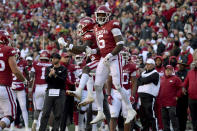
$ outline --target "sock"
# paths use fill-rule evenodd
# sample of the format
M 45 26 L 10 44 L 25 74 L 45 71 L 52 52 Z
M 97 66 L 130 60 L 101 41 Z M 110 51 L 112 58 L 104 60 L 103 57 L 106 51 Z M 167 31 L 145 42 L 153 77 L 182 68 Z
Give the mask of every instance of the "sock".
M 79 129 L 83 129 L 84 127 L 84 120 L 85 114 L 83 114 L 79 113 L 79 120 L 78 121 Z
M 75 111 L 73 113 L 73 120 L 75 125 L 78 125 L 78 121 L 79 113 Z
M 97 131 L 97 124 L 92 124 L 92 131 Z M 92 118 L 93 119 L 97 116 L 93 115 Z
M 24 109 L 23 111 L 22 109 L 22 114 L 24 122 L 26 128 L 28 128 L 28 113 L 26 109 Z
M 93 77 L 90 77 L 88 81 L 87 80 L 87 85 L 88 95 L 86 96 L 92 96 L 93 94 L 93 90 L 94 82 Z
M 123 102 L 125 102 L 127 107 L 127 110 L 129 110 L 133 109 L 129 99 L 126 92 L 123 88 L 119 88 L 121 89 L 118 89 L 118 91 L 120 94 L 122 98 Z
M 103 100 L 104 98 L 102 88 L 101 86 L 95 86 L 96 96 L 96 100 L 98 111 L 102 111 L 103 113 Z
M 49 126 L 49 131 L 52 131 L 52 126 Z
M 89 75 L 85 73 L 83 73 L 80 80 L 79 87 L 77 88 L 81 88 L 83 90 L 85 86 L 86 85 L 89 78 Z

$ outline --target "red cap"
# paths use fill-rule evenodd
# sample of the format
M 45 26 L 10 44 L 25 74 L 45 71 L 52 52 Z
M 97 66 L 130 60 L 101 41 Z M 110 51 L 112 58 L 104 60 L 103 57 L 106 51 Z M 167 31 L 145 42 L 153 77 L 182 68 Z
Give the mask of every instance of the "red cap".
M 171 65 L 167 65 L 166 68 L 166 69 L 170 69 L 173 70 L 173 67 Z

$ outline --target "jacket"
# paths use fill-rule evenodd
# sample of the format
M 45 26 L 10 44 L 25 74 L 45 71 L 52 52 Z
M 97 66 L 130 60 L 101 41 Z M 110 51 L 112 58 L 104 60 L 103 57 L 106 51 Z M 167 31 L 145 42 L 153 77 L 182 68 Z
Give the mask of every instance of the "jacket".
M 176 106 L 177 103 L 176 98 L 177 98 L 181 96 L 182 88 L 181 89 L 182 85 L 182 82 L 180 78 L 174 75 L 170 76 L 165 76 L 165 75 L 162 77 L 161 78 L 160 92 L 159 95 L 162 103 L 162 107 L 171 106 Z
M 193 69 L 189 71 L 184 81 L 183 85 L 185 88 L 189 88 L 188 89 L 189 98 L 192 99 L 197 100 L 197 69 Z

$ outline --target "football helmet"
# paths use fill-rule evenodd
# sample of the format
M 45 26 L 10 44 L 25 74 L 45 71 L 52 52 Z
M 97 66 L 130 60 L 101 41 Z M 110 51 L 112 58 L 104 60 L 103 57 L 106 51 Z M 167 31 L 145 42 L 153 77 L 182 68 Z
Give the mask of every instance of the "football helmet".
M 75 56 L 75 61 L 77 65 L 78 65 L 82 64 L 83 60 L 84 60 L 85 56 L 84 54 L 80 54 Z
M 84 17 L 86 18 L 82 18 L 79 22 L 77 26 L 77 33 L 79 36 L 83 36 L 87 31 L 89 31 L 93 30 L 94 24 L 95 26 L 95 21 L 93 19 L 89 17 Z
M 95 13 L 96 18 L 96 22 L 100 25 L 102 25 L 109 21 L 110 19 L 111 14 L 111 10 L 106 6 L 104 5 L 102 5 L 98 7 Z
M 121 52 L 120 50 L 120 53 L 122 57 L 123 60 L 127 62 L 128 62 L 130 58 L 130 54 L 128 50 L 127 52 L 127 49 L 124 48 Z
M 6 45 L 8 45 L 11 37 L 10 36 L 8 32 L 4 30 L 0 30 L 0 43 Z
M 40 53 L 40 59 L 43 60 L 49 60 L 50 56 L 49 52 L 46 50 L 42 50 Z

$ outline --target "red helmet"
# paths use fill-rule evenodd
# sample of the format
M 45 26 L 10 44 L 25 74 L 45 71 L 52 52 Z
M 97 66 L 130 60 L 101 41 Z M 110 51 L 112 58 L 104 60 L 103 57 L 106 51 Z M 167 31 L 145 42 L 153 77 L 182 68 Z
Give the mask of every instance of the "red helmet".
M 77 34 L 80 36 L 84 35 L 87 31 L 91 31 L 93 28 L 95 24 L 95 22 L 92 18 L 88 17 L 84 17 L 86 18 L 82 18 L 79 22 L 77 26 Z
M 8 32 L 4 30 L 0 30 L 0 44 L 3 44 L 8 45 L 9 43 L 9 39 L 11 38 Z
M 43 60 L 49 60 L 50 56 L 49 52 L 45 50 L 43 50 L 42 52 L 41 50 L 40 59 Z
M 102 5 L 98 7 L 95 13 L 96 18 L 96 22 L 101 25 L 102 25 L 109 21 L 109 17 L 111 16 L 111 11 L 107 6 L 103 5 Z

